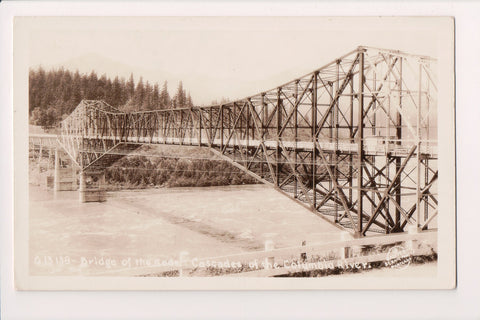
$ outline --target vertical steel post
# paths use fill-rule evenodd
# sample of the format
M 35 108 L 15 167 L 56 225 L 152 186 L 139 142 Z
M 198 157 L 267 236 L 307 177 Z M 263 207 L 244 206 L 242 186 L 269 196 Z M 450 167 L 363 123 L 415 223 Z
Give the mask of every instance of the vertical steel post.
M 424 204 L 424 221 L 427 221 L 428 219 L 429 213 L 428 215 L 429 203 L 428 201 L 429 197 L 427 196 L 425 196 L 423 200 Z M 425 158 L 424 163 L 425 168 L 424 172 L 425 172 L 424 176 L 425 180 L 425 184 L 427 184 L 429 180 L 429 162 L 428 158 Z M 428 229 L 428 225 L 424 227 L 426 228 L 424 229 Z
M 311 158 L 312 164 L 312 189 L 313 193 L 312 202 L 312 210 L 316 211 L 317 198 L 316 187 L 317 183 L 316 178 L 316 170 L 317 170 L 316 166 L 317 148 L 316 144 L 317 138 L 316 139 L 317 129 L 317 102 L 318 70 L 314 75 L 312 87 L 312 133 L 311 131 L 312 137 L 312 154 Z
M 387 121 L 386 132 L 386 137 L 385 160 L 385 167 L 386 165 L 385 173 L 386 171 L 385 178 L 385 184 L 394 183 L 391 178 L 390 174 L 390 150 L 391 122 L 393 122 L 391 115 L 391 102 L 392 104 L 391 93 L 387 97 L 387 116 L 386 123 Z M 391 199 L 387 198 L 384 203 L 384 207 L 389 214 L 390 212 L 390 200 Z M 391 92 L 391 73 L 387 73 L 387 78 L 388 92 Z M 391 232 L 387 224 L 384 225 L 386 226 L 385 233 L 387 234 Z M 388 60 L 388 66 L 391 62 L 391 58 L 389 55 Z
M 246 130 L 245 128 L 246 136 L 246 152 L 248 156 L 249 151 L 249 147 L 250 125 L 250 110 L 249 105 L 246 109 L 245 107 L 246 117 Z M 251 104 L 250 98 L 247 100 L 247 104 Z
M 297 144 L 298 140 L 298 105 L 300 102 L 298 99 L 298 92 L 299 80 L 295 81 L 295 97 L 294 104 L 295 102 L 293 113 L 294 111 L 294 171 L 295 169 L 294 175 L 295 173 L 294 180 L 294 199 L 298 198 L 298 184 L 296 172 L 297 170 L 297 166 L 298 148 Z
M 333 134 L 334 142 L 333 167 L 334 178 L 336 183 L 338 182 L 338 148 L 339 138 L 338 134 L 339 128 L 339 106 L 340 102 L 339 99 L 340 99 L 339 95 L 334 103 L 333 121 L 332 126 L 334 126 L 334 136 Z M 335 93 L 335 97 L 339 92 L 339 70 L 341 61 L 337 59 L 336 68 Z M 335 212 L 335 216 L 334 220 L 338 222 L 338 204 L 335 200 L 334 208 Z M 335 198 L 339 198 L 338 190 L 335 190 Z
M 239 116 L 238 127 L 239 139 L 242 140 L 246 137 L 244 137 L 243 124 L 243 111 L 241 105 L 240 105 L 238 109 Z M 240 147 L 239 150 L 240 152 Z M 240 143 L 239 141 L 238 143 Z
M 416 149 L 417 157 L 417 179 L 416 184 L 417 182 L 416 189 L 416 223 L 418 229 L 421 225 L 421 212 L 420 208 L 421 200 L 421 187 L 420 189 L 421 183 L 421 118 L 422 112 L 421 114 L 422 94 L 422 66 L 421 61 L 418 61 L 419 66 L 418 93 L 417 121 L 417 151 Z
M 236 110 L 236 102 L 233 102 L 233 112 L 232 125 L 232 129 L 235 136 L 233 143 L 233 148 L 232 154 L 233 152 L 233 157 L 235 160 L 236 148 L 236 143 L 238 143 L 234 140 L 237 140 L 237 136 L 234 131 L 238 129 L 235 126 L 235 122 L 237 117 Z
M 402 92 L 403 88 L 402 84 L 403 80 L 403 59 L 401 56 L 399 59 L 399 79 L 397 86 L 399 96 L 398 105 L 399 109 L 403 108 L 402 107 Z M 396 133 L 395 137 L 397 141 L 396 141 L 395 145 L 400 145 L 402 137 L 402 118 L 401 114 L 399 110 L 397 110 L 396 115 Z M 393 183 L 397 183 L 395 190 L 395 200 L 401 207 L 401 178 L 400 175 L 396 182 L 395 180 Z M 399 208 L 395 207 L 395 223 L 394 230 L 400 233 L 401 219 L 401 213 Z M 401 168 L 401 162 L 402 162 L 400 157 L 396 157 L 395 162 L 396 174 Z
M 363 193 L 362 189 L 363 179 L 363 170 L 362 166 L 364 162 L 364 152 L 363 148 L 364 130 L 364 51 L 362 48 L 359 54 L 359 85 L 357 97 L 358 101 L 358 124 L 357 141 L 358 145 L 357 174 L 357 212 L 358 220 L 357 225 L 356 236 L 362 236 L 363 226 Z
M 261 109 L 263 110 L 262 117 L 262 134 L 260 143 L 263 143 L 266 138 L 268 127 L 267 129 L 268 110 L 267 106 L 265 103 L 265 93 L 261 93 Z M 261 176 L 263 179 L 264 175 L 264 163 L 263 161 L 260 163 L 261 167 Z M 265 151 L 264 150 L 264 156 L 266 160 L 267 155 Z
M 426 143 L 423 144 L 428 148 L 430 147 L 430 82 L 428 79 L 426 82 L 426 98 L 425 96 L 426 109 L 425 113 L 427 114 L 426 119 L 426 133 L 425 131 L 426 137 Z M 430 197 L 426 196 L 423 198 L 424 206 L 424 221 L 428 221 L 429 212 L 428 214 L 429 208 L 429 198 Z M 425 184 L 427 184 L 429 180 L 429 161 L 427 156 L 424 161 L 425 165 Z M 427 224 L 426 229 L 428 229 L 428 225 Z
M 373 136 L 377 137 L 377 131 L 376 128 L 377 124 L 376 105 L 376 101 L 373 97 L 377 94 L 377 78 L 376 80 L 377 72 L 377 66 L 378 65 L 374 64 L 373 69 L 373 82 L 372 86 L 373 90 L 372 95 L 372 102 L 373 117 L 372 132 Z M 376 156 L 373 156 L 372 159 L 371 174 L 374 178 L 373 179 L 373 183 L 375 184 L 375 188 L 379 188 L 377 187 L 376 168 Z M 376 208 L 376 199 L 375 192 L 376 191 L 372 190 L 371 195 L 371 203 L 372 201 L 371 210 L 371 214 L 373 215 Z
M 335 96 L 337 91 L 334 91 L 334 87 L 333 89 L 334 83 L 332 82 L 328 82 L 330 87 L 329 89 L 330 91 L 330 105 L 333 105 L 333 109 L 332 107 L 329 112 L 330 122 L 329 129 L 329 143 L 333 143 L 333 128 L 335 119 L 334 118 L 335 100 Z M 329 190 L 333 190 L 333 183 L 332 179 L 328 179 L 328 184 Z M 334 170 L 331 166 L 332 159 L 332 155 L 328 153 L 328 157 L 330 169 Z M 336 210 L 337 212 L 336 201 L 334 206 L 335 214 L 335 220 L 337 220 L 337 215 Z M 333 196 L 337 196 L 337 192 L 335 191 Z M 338 68 L 338 63 L 337 66 Z
M 224 105 L 221 105 L 220 108 L 220 125 L 221 145 L 221 150 L 223 150 L 224 140 Z
M 354 143 L 353 130 L 354 130 L 353 125 L 354 127 L 354 114 L 353 109 L 354 103 L 354 90 L 353 77 L 352 77 L 349 82 L 350 82 L 350 104 L 349 127 L 349 136 L 350 138 L 349 143 Z M 348 193 L 349 191 L 349 202 L 353 204 L 353 155 L 351 152 L 348 157 L 349 157 L 349 176 L 348 180 L 349 188 Z
M 334 106 L 330 109 L 329 114 L 330 119 L 329 134 L 329 142 L 332 143 L 334 138 L 333 136 L 334 126 L 334 117 L 335 101 L 335 97 L 337 92 L 338 91 L 334 90 L 334 83 L 332 82 L 328 82 L 330 86 L 330 104 Z
M 279 186 L 280 182 L 280 161 L 281 163 L 280 154 L 280 133 L 282 126 L 282 112 L 281 108 L 283 108 L 281 96 L 281 88 L 278 88 L 277 93 L 277 127 L 276 140 L 277 138 L 276 144 L 277 142 L 276 151 L 276 180 L 275 182 L 277 187 Z
M 213 107 L 210 107 L 209 110 L 209 132 L 210 140 L 209 145 L 212 145 L 214 140 L 214 137 L 212 137 L 213 129 Z
M 202 146 L 202 109 L 199 109 L 198 111 L 198 115 L 199 131 L 199 136 L 198 134 L 199 142 L 199 146 Z M 166 140 L 166 135 L 165 137 L 165 142 Z
M 262 140 L 265 140 L 268 133 L 268 127 L 267 123 L 268 119 L 268 107 L 265 103 L 265 93 L 262 93 L 261 96 L 261 104 L 263 111 L 263 117 L 262 121 L 263 133 Z
M 81 137 L 79 149 L 79 164 L 81 169 L 83 169 L 84 165 L 84 152 L 83 154 L 81 150 L 85 150 L 85 138 L 86 134 L 85 133 L 87 125 L 86 121 L 87 117 L 86 116 L 85 105 L 82 110 L 81 117 L 81 123 L 79 123 L 81 132 Z M 77 134 L 79 130 L 77 126 L 75 134 L 76 132 Z
M 232 113 L 231 106 L 228 106 L 227 110 L 227 114 L 226 118 L 227 122 L 227 136 L 230 137 L 232 129 Z

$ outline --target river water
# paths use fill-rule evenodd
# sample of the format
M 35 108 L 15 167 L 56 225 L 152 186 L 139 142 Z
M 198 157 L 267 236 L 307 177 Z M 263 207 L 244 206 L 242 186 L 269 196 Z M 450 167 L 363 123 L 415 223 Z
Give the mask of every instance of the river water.
M 30 275 L 87 275 L 100 274 L 116 268 L 124 261 L 144 261 L 150 259 L 177 259 L 182 252 L 190 257 L 213 257 L 251 251 L 264 250 L 265 240 L 273 240 L 277 248 L 301 245 L 302 241 L 313 243 L 340 240 L 340 233 L 338 229 L 290 199 L 265 185 L 252 185 L 219 187 L 167 188 L 108 192 L 106 203 L 79 203 L 77 191 L 66 191 L 55 193 L 38 186 L 30 185 L 29 238 Z

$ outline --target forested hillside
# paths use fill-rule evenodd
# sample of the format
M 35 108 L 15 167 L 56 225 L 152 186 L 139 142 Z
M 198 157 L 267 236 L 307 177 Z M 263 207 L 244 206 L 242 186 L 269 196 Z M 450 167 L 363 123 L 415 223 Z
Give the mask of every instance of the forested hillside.
M 132 155 L 122 158 L 112 166 L 106 169 L 106 182 L 112 187 L 121 189 L 130 188 L 146 188 L 155 186 L 164 187 L 194 187 L 232 185 L 251 184 L 257 183 L 256 180 L 230 164 L 215 157 L 208 149 L 196 147 L 155 145 L 144 145 Z
M 116 77 L 112 80 L 105 75 L 99 76 L 93 71 L 89 74 L 81 74 L 77 71 L 73 72 L 62 68 L 46 71 L 40 67 L 29 71 L 29 104 L 30 124 L 46 127 L 55 125 L 70 114 L 83 99 L 94 100 L 103 100 L 114 107 L 124 111 L 155 110 L 155 109 L 176 108 L 188 106 L 194 106 L 190 94 L 184 89 L 181 80 L 173 97 L 169 95 L 168 85 L 166 81 L 160 87 L 158 83 L 151 84 L 140 77 L 135 84 L 133 73 L 128 80 Z

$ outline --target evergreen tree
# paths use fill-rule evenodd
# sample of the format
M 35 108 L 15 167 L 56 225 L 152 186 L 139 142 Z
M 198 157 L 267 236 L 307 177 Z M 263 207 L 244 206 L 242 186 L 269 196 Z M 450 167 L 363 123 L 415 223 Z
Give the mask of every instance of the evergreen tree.
M 135 90 L 133 101 L 133 104 L 135 108 L 137 111 L 141 109 L 143 105 L 143 102 L 145 98 L 145 88 L 143 83 L 143 79 L 141 76 L 140 79 Z
M 180 81 L 178 86 L 176 95 L 175 96 L 175 106 L 178 108 L 184 107 L 186 104 L 186 96 L 184 88 L 183 90 L 183 85 L 182 81 Z
M 164 82 L 160 96 L 160 105 L 162 109 L 165 109 L 170 108 L 170 103 L 171 105 L 170 98 L 168 91 L 168 86 L 167 81 L 164 81 Z
M 113 95 L 113 85 L 112 81 L 108 78 L 107 78 L 104 89 L 105 91 L 105 98 L 107 103 L 111 105 L 117 105 L 112 102 L 114 102 Z
M 60 87 L 61 95 L 61 101 L 66 102 L 70 101 L 73 93 L 72 88 L 73 79 L 71 73 L 67 70 L 63 75 L 61 79 Z M 67 104 L 63 105 L 62 113 L 68 112 L 69 108 Z
M 155 83 L 154 87 L 153 85 L 152 100 L 152 109 L 155 110 L 159 109 L 159 103 L 160 99 L 159 92 L 159 87 L 157 83 Z
M 87 99 L 95 100 L 97 96 L 97 91 L 98 79 L 97 74 L 93 71 L 92 71 L 89 76 L 87 80 L 86 96 L 86 100 Z
M 147 81 L 145 85 L 145 93 L 142 105 L 142 109 L 145 110 L 152 110 L 153 90 L 153 88 L 148 81 Z
M 121 98 L 117 104 L 115 105 L 119 107 L 125 105 L 128 100 L 127 84 L 126 80 L 122 77 L 121 79 L 120 77 L 121 95 L 120 99 Z
M 98 83 L 94 86 L 96 87 L 95 99 L 102 100 L 106 101 L 108 103 L 106 88 L 107 83 L 107 79 L 105 74 L 103 74 L 97 82 Z
M 83 94 L 82 84 L 82 80 L 78 70 L 77 69 L 74 75 L 73 74 L 72 85 L 72 91 L 71 100 L 69 104 L 69 110 L 67 110 L 67 114 L 68 113 L 72 112 L 77 105 L 81 102 Z
M 119 106 L 124 104 L 122 93 L 122 85 L 117 75 L 114 80 L 112 84 L 111 104 L 113 106 Z
M 131 73 L 130 77 L 127 83 L 127 100 L 133 98 L 135 90 L 135 84 L 133 76 L 133 73 Z

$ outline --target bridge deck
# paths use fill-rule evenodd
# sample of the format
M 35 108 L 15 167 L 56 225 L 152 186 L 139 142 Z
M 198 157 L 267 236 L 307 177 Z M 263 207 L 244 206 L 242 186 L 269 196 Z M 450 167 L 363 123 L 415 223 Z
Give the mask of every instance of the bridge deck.
M 200 139 L 196 138 L 179 138 L 147 137 L 132 136 L 127 138 L 110 136 L 84 136 L 81 138 L 91 140 L 102 139 L 106 139 L 119 142 L 145 144 L 165 144 L 178 145 L 201 146 L 206 146 L 218 148 L 226 147 L 231 148 L 235 147 L 250 148 L 258 148 L 263 143 L 266 149 L 273 150 L 277 148 L 278 144 L 282 147 L 288 150 L 307 151 L 312 151 L 314 148 L 314 143 L 310 141 L 298 141 L 254 140 L 241 140 L 233 138 L 227 143 L 221 139 L 214 139 L 213 142 L 209 139 L 205 138 Z M 406 157 L 413 145 L 401 145 L 386 143 L 387 144 L 377 143 L 365 143 L 363 147 L 365 155 L 379 156 L 388 154 L 392 156 Z M 339 142 L 338 143 L 319 141 L 318 143 L 322 150 L 328 152 L 333 152 L 337 151 L 344 154 L 354 154 L 358 153 L 358 144 L 354 143 Z M 432 158 L 437 158 L 437 146 L 421 145 L 420 149 L 422 154 Z M 29 136 L 33 140 L 56 140 L 58 136 L 50 134 L 34 134 Z

